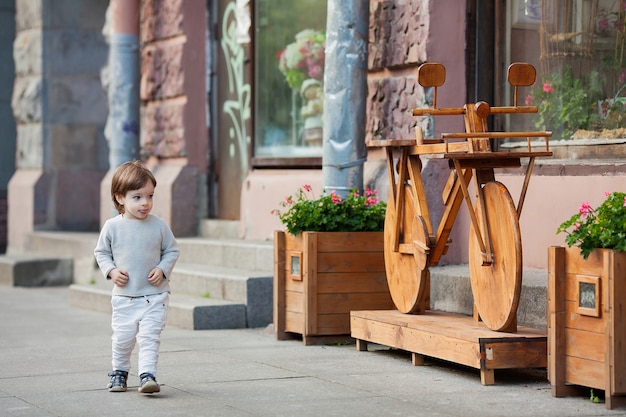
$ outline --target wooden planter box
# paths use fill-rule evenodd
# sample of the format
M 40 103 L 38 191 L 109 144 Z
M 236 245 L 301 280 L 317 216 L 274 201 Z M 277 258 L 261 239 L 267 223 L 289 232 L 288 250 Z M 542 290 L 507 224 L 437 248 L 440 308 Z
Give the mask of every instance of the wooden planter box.
M 591 253 L 587 260 L 582 259 L 579 248 L 550 247 L 549 253 L 548 314 L 548 375 L 552 388 L 552 395 L 556 397 L 576 394 L 576 386 L 605 390 L 605 408 L 610 409 L 626 404 L 626 253 L 605 249 L 598 249 Z
M 301 335 L 305 345 L 350 338 L 350 310 L 373 310 L 394 308 L 387 284 L 384 259 L 383 232 L 304 232 L 296 236 L 277 230 L 274 235 L 274 325 L 277 339 L 288 339 L 293 333 Z

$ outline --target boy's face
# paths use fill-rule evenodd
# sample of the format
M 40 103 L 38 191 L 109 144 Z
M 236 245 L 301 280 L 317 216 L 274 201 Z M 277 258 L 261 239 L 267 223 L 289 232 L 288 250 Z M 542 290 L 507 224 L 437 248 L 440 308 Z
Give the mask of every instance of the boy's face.
M 128 191 L 125 196 L 116 196 L 117 201 L 124 206 L 124 218 L 131 219 L 142 220 L 146 218 L 152 209 L 153 203 L 154 186 L 149 180 L 141 189 Z

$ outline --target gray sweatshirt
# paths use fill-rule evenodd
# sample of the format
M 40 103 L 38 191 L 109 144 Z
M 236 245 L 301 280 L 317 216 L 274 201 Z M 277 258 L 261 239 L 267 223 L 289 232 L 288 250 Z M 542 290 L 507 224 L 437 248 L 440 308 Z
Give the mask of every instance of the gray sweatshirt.
M 158 217 L 151 215 L 142 220 L 132 219 L 125 219 L 121 214 L 106 221 L 101 231 L 94 254 L 100 269 L 106 278 L 113 269 L 117 268 L 127 272 L 129 277 L 128 283 L 123 287 L 113 286 L 113 295 L 136 296 L 150 295 L 170 291 L 168 281 L 179 255 L 179 250 L 175 239 L 170 229 L 164 221 Z M 151 284 L 147 281 L 149 272 L 156 267 L 160 268 L 166 277 L 158 287 Z

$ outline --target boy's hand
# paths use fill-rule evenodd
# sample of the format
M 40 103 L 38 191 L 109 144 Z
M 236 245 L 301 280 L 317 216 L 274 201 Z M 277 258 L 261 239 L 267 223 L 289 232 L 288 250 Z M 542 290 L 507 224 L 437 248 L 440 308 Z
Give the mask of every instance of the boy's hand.
M 115 268 L 109 274 L 113 283 L 117 286 L 119 287 L 123 287 L 127 284 L 129 279 L 127 271 L 123 271 L 119 269 Z
M 148 278 L 148 282 L 151 284 L 155 286 L 159 286 L 163 280 L 164 276 L 163 271 L 159 268 L 155 268 L 149 273 Z

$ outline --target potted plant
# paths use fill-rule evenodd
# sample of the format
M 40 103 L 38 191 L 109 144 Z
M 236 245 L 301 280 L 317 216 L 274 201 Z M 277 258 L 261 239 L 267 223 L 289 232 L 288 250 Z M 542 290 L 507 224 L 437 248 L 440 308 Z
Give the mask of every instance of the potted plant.
M 287 230 L 274 233 L 275 254 L 274 283 L 274 322 L 276 337 L 284 340 L 292 333 L 301 335 L 305 345 L 350 338 L 350 311 L 368 309 L 393 309 L 393 304 L 386 281 L 384 258 L 383 230 L 386 204 L 378 200 L 377 191 L 366 189 L 364 195 L 353 189 L 344 199 L 335 192 L 325 193 L 319 198 L 315 198 L 310 185 L 305 185 L 297 191 L 296 197 L 290 196 L 280 203 L 281 209 L 274 210 Z
M 570 384 L 605 390 L 605 406 L 610 409 L 626 403 L 626 293 L 626 192 L 606 193 L 606 200 L 595 209 L 587 202 L 582 203 L 578 212 L 558 227 L 557 233 L 567 233 L 566 242 L 569 247 L 551 247 L 549 252 L 548 297 L 548 374 L 554 396 L 573 395 Z

